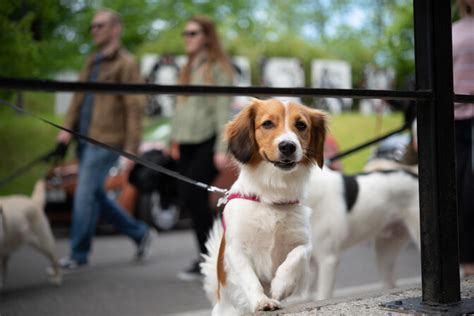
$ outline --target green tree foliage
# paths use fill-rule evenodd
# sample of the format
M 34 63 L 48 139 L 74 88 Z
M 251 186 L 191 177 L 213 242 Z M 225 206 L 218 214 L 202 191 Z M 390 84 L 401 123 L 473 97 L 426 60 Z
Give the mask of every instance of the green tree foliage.
M 403 87 L 407 78 L 414 74 L 414 44 L 413 21 L 413 8 L 411 1 L 401 0 L 381 0 L 378 3 L 371 17 L 374 25 L 376 25 L 376 36 L 373 37 L 374 41 L 373 48 L 375 55 L 374 57 L 377 65 L 381 67 L 391 67 L 397 71 L 397 86 Z
M 2 44 L 0 47 L 0 68 L 3 76 L 25 76 L 35 74 L 33 69 L 39 58 L 39 49 L 33 38 L 32 28 L 36 13 L 22 11 L 19 3 L 13 3 L 5 1 L 0 3 L 0 40 Z
M 214 19 L 218 25 L 225 48 L 232 55 L 244 55 L 251 59 L 254 83 L 258 83 L 258 62 L 262 57 L 277 56 L 297 57 L 301 60 L 309 75 L 310 60 L 317 58 L 343 59 L 352 63 L 354 86 L 360 86 L 363 81 L 363 68 L 370 63 L 383 67 L 393 67 L 396 71 L 400 82 L 413 71 L 413 21 L 412 2 L 405 0 L 360 0 L 356 1 L 342 0 L 258 0 L 236 0 L 224 2 L 205 0 L 86 0 L 6 0 L 0 2 L 0 67 L 2 76 L 30 77 L 34 76 L 45 77 L 59 70 L 79 68 L 85 56 L 93 50 L 89 33 L 90 21 L 95 11 L 101 7 L 108 7 L 121 13 L 125 25 L 123 39 L 125 46 L 134 53 L 183 54 L 184 50 L 180 33 L 187 18 L 193 15 L 207 15 Z M 355 13 L 362 14 L 355 26 Z

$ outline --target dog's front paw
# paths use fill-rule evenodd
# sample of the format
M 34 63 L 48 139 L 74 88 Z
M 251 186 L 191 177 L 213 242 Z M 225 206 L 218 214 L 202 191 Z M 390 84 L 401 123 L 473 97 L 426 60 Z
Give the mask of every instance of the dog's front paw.
M 293 294 L 296 288 L 296 284 L 293 279 L 285 280 L 281 278 L 276 278 L 272 281 L 271 286 L 271 297 L 276 300 L 282 300 Z
M 280 303 L 280 302 L 274 299 L 267 298 L 263 298 L 265 299 L 260 300 L 257 305 L 255 311 L 273 311 L 281 308 Z
M 55 270 L 51 267 L 47 267 L 46 270 L 49 282 L 55 285 L 59 285 L 58 286 L 62 284 L 62 275 L 60 270 Z

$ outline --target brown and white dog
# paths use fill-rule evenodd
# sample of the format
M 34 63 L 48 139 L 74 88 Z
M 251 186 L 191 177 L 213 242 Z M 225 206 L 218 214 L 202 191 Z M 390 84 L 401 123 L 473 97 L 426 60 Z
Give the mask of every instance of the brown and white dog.
M 26 243 L 31 245 L 45 255 L 52 262 L 52 269 L 48 269 L 50 281 L 55 284 L 60 284 L 62 280 L 61 271 L 55 253 L 55 241 L 48 221 L 44 213 L 45 193 L 45 180 L 39 180 L 35 186 L 31 198 L 23 195 L 16 195 L 0 197 L 0 290 L 6 278 L 7 270 L 7 265 L 10 254 L 19 247 Z
M 326 129 L 326 117 L 322 112 L 294 103 L 288 103 L 275 100 L 264 101 L 253 99 L 251 103 L 239 113 L 235 119 L 226 126 L 226 136 L 230 151 L 240 166 L 240 174 L 230 190 L 227 203 L 223 214 L 223 223 L 216 222 L 207 243 L 208 254 L 201 266 L 205 277 L 204 287 L 214 306 L 212 315 L 236 315 L 258 311 L 280 309 L 281 300 L 306 289 L 308 278 L 311 253 L 310 209 L 299 203 L 304 197 L 311 170 L 316 163 L 321 167 L 323 163 L 323 151 Z

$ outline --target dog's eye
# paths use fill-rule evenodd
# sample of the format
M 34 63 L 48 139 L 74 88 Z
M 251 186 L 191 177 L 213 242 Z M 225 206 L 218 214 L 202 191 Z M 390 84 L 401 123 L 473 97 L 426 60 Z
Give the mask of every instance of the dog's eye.
M 306 123 L 305 123 L 301 121 L 297 121 L 295 124 L 295 127 L 300 131 L 302 131 L 306 129 L 307 127 Z
M 262 123 L 262 127 L 266 129 L 270 129 L 274 127 L 274 125 L 272 121 L 271 120 L 267 120 Z

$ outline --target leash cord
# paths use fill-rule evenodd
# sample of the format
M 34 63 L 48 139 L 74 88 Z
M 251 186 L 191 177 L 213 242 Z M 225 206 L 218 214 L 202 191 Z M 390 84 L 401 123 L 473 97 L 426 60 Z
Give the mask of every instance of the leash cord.
M 49 153 L 40 156 L 24 166 L 19 168 L 12 173 L 6 177 L 0 180 L 0 187 L 2 187 L 12 181 L 26 172 L 38 163 L 45 161 L 47 161 L 49 157 L 50 157 L 52 152 L 47 152 Z
M 365 143 L 358 145 L 343 152 L 335 155 L 327 160 L 331 163 L 342 158 L 351 154 L 383 140 L 393 135 L 400 133 L 405 130 L 409 128 L 411 124 L 411 122 L 407 122 L 399 128 L 381 136 L 373 139 Z
M 50 121 L 35 114 L 27 111 L 5 100 L 0 99 L 0 103 L 15 110 L 37 119 L 58 129 L 60 129 L 80 138 L 90 143 L 114 152 L 146 167 L 158 172 L 162 173 L 179 180 L 196 186 L 211 192 L 224 194 L 228 191 L 225 189 L 209 185 L 192 179 L 182 175 L 177 172 L 171 170 L 137 156 L 115 147 L 105 144 L 94 139 L 62 126 Z

